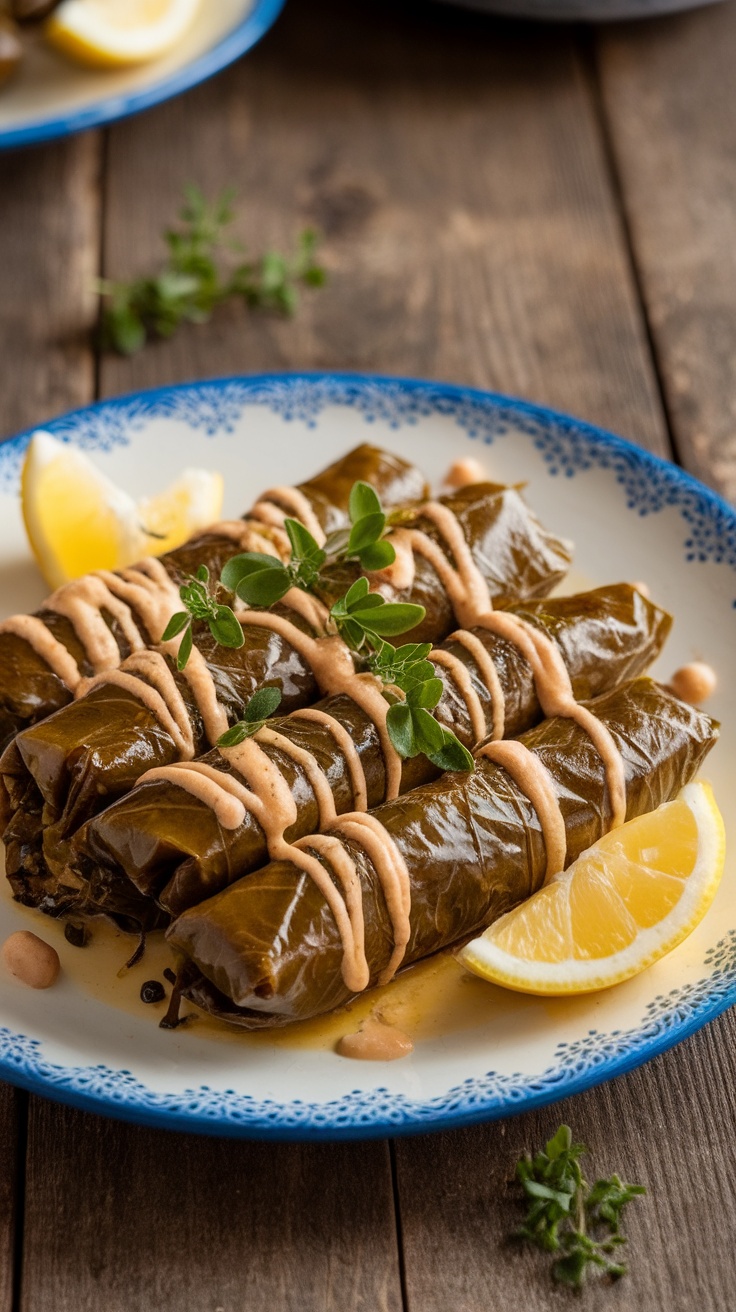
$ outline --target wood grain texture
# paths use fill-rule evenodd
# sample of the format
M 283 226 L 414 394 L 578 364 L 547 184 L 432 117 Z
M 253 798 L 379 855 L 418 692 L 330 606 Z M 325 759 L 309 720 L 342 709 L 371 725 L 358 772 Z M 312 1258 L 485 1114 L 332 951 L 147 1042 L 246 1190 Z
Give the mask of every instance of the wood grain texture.
M 269 244 L 287 245 L 304 222 L 316 224 L 325 235 L 330 284 L 291 323 L 234 310 L 219 315 L 206 334 L 194 328 L 132 363 L 107 361 L 101 374 L 106 391 L 213 372 L 304 367 L 351 368 L 444 377 L 517 393 L 584 414 L 663 452 L 664 424 L 590 93 L 571 33 L 504 24 L 440 6 L 369 0 L 292 0 L 283 17 L 252 57 L 182 100 L 112 131 L 105 263 L 111 276 L 145 270 L 159 258 L 161 230 L 175 210 L 183 184 L 194 180 L 211 193 L 233 182 L 241 196 L 242 233 L 256 251 Z
M 33 1152 L 30 1159 L 21 1312 L 203 1312 L 318 1312 L 401 1312 L 387 1145 L 379 1143 L 318 1146 L 260 1145 L 155 1132 L 112 1122 L 34 1100 L 30 1124 Z
M 2 237 L 0 268 L 0 333 L 3 385 L 0 395 L 0 438 L 92 399 L 94 384 L 94 358 L 88 333 L 96 315 L 96 298 L 93 288 L 99 260 L 100 197 L 99 190 L 100 138 L 92 133 L 71 141 L 29 151 L 0 155 L 0 230 Z
M 512 1181 L 515 1164 L 524 1151 L 538 1149 L 563 1121 L 590 1149 L 585 1172 L 590 1180 L 617 1172 L 622 1178 L 647 1185 L 648 1197 L 632 1202 L 625 1215 L 630 1274 L 613 1287 L 603 1282 L 586 1292 L 586 1305 L 618 1312 L 722 1312 L 732 1307 L 736 1273 L 733 1217 L 736 1213 L 736 1154 L 733 1131 L 736 1116 L 736 1024 L 731 1012 L 683 1044 L 638 1071 L 555 1106 L 492 1125 L 441 1135 L 418 1142 L 397 1141 L 396 1154 L 409 1312 L 511 1312 L 549 1312 L 571 1306 L 571 1294 L 554 1286 L 549 1275 L 549 1258 L 507 1240 L 525 1212 Z
M 98 136 L 91 135 L 32 151 L 0 155 L 0 354 L 3 386 L 0 392 L 0 438 L 93 399 L 94 357 L 88 334 L 97 309 L 92 284 L 98 270 L 100 210 L 99 168 L 101 144 Z M 14 1249 L 17 1227 L 23 1227 L 23 1216 L 17 1214 L 23 1183 L 27 1096 L 0 1084 L 0 1312 L 12 1312 L 14 1295 Z
M 657 22 L 609 29 L 600 40 L 599 54 L 602 88 L 623 195 L 679 458 L 692 472 L 736 500 L 736 315 L 736 208 L 734 204 L 734 171 L 736 156 L 736 101 L 733 70 L 736 63 L 736 8 L 728 3 Z
M 27 1096 L 5 1084 L 0 1084 L 0 1312 L 13 1312 L 14 1282 L 14 1264 L 18 1229 L 22 1230 L 23 1220 L 19 1207 L 23 1167 L 22 1156 L 25 1140 L 25 1122 L 27 1107 Z

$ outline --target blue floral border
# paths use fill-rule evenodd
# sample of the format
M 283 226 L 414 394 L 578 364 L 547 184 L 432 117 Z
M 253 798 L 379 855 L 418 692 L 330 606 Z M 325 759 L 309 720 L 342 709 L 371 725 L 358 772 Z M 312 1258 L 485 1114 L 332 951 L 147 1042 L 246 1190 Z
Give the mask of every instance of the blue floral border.
M 396 430 L 435 415 L 452 419 L 468 436 L 489 444 L 506 435 L 520 432 L 530 437 L 552 476 L 570 477 L 593 468 L 610 470 L 623 491 L 627 509 L 644 516 L 676 507 L 686 526 L 683 548 L 685 561 L 724 563 L 736 570 L 736 513 L 725 501 L 675 466 L 603 430 L 557 412 L 497 394 L 445 384 L 389 377 L 314 373 L 225 378 L 153 390 L 109 400 L 70 413 L 40 426 L 89 450 L 105 451 L 126 443 L 152 419 L 175 419 L 209 436 L 232 432 L 246 407 L 264 406 L 288 422 L 299 420 L 313 429 L 327 406 L 346 406 L 360 413 L 368 425 L 381 421 Z M 0 490 L 15 491 L 30 430 L 0 445 Z
M 69 1068 L 44 1060 L 40 1041 L 0 1028 L 0 1075 L 21 1086 L 87 1109 L 145 1123 L 210 1134 L 290 1139 L 356 1138 L 448 1128 L 504 1115 L 553 1101 L 629 1070 L 686 1037 L 736 1001 L 736 930 L 705 956 L 706 977 L 652 1001 L 637 1029 L 604 1033 L 592 1030 L 583 1040 L 559 1045 L 548 1069 L 536 1075 L 488 1073 L 422 1102 L 382 1089 L 356 1092 L 328 1103 L 260 1101 L 235 1091 L 201 1087 L 178 1094 L 154 1092 L 127 1071 L 102 1066 Z M 611 471 L 622 490 L 628 510 L 644 516 L 675 507 L 684 522 L 683 554 L 687 561 L 710 561 L 736 570 L 736 514 L 724 501 L 681 470 L 619 438 L 570 417 L 503 396 L 450 385 L 395 378 L 338 374 L 296 374 L 231 378 L 160 389 L 111 400 L 68 414 L 44 426 L 57 436 L 95 451 L 125 444 L 153 418 L 173 418 L 209 436 L 232 432 L 247 406 L 265 406 L 288 422 L 298 420 L 313 428 L 327 406 L 350 406 L 369 424 L 381 421 L 394 430 L 438 414 L 453 420 L 468 436 L 488 444 L 519 431 L 530 437 L 552 476 L 570 478 L 593 467 Z M 30 430 L 0 446 L 0 489 L 14 490 Z
M 295 1140 L 326 1140 L 367 1138 L 453 1128 L 529 1110 L 579 1092 L 629 1070 L 666 1050 L 721 1013 L 736 1000 L 736 929 L 706 953 L 705 964 L 712 972 L 694 984 L 675 989 L 649 1003 L 640 1027 L 603 1033 L 591 1029 L 584 1038 L 557 1046 L 552 1064 L 539 1074 L 489 1072 L 466 1080 L 442 1094 L 419 1102 L 385 1088 L 358 1090 L 326 1103 L 260 1101 L 246 1094 L 203 1086 L 178 1093 L 156 1093 L 125 1070 L 113 1070 L 104 1065 L 70 1068 L 43 1059 L 40 1041 L 0 1028 L 0 1078 L 87 1110 L 172 1129 L 223 1136 Z

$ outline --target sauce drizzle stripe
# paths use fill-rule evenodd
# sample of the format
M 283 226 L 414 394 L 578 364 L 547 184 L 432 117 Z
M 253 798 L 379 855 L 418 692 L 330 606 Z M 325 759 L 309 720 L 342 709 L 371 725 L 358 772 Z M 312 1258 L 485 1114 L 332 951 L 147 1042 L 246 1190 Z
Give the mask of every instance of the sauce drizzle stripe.
M 491 697 L 492 725 L 492 736 L 494 740 L 503 739 L 505 730 L 505 695 L 496 664 L 479 637 L 466 629 L 461 629 L 452 634 L 450 639 L 465 647 L 476 662 L 482 679 Z
M 486 758 L 505 769 L 519 789 L 527 797 L 538 817 L 546 851 L 546 864 L 545 883 L 555 874 L 564 869 L 567 850 L 567 840 L 564 819 L 551 775 L 538 757 L 523 744 L 516 740 L 488 743 L 480 749 L 476 756 Z
M 335 741 L 338 748 L 344 755 L 351 780 L 355 811 L 367 810 L 367 783 L 359 752 L 348 730 L 330 714 L 317 708 L 306 708 L 292 713 L 292 717 L 323 724 Z
M 435 649 L 429 653 L 429 660 L 447 670 L 466 704 L 471 724 L 471 730 L 474 742 L 479 742 L 486 736 L 486 720 L 481 700 L 472 683 L 470 672 L 460 659 L 451 652 Z

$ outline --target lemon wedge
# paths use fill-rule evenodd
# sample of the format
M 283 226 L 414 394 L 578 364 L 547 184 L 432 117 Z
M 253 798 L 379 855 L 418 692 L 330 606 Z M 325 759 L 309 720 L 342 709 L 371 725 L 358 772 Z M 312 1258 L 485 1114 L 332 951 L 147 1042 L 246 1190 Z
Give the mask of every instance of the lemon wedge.
M 85 65 L 104 68 L 129 66 L 154 60 L 174 48 L 191 26 L 200 7 L 201 0 L 63 0 L 49 19 L 44 29 L 46 37 L 56 49 Z
M 94 569 L 118 569 L 149 555 L 157 556 L 183 543 L 197 531 L 217 520 L 221 511 L 224 484 L 220 474 L 200 469 L 187 469 L 164 493 L 138 502 L 112 482 L 77 448 L 59 441 L 46 432 L 36 432 L 28 446 L 21 477 L 21 500 L 23 517 L 31 549 L 46 580 L 52 588 Z
M 458 957 L 462 965 L 483 978 L 516 991 L 545 995 L 579 994 L 609 987 L 639 973 L 672 950 L 694 930 L 712 902 L 724 871 L 725 845 L 724 825 L 710 785 L 699 782 L 686 785 L 677 799 L 611 832 L 587 850 L 566 870 L 460 950 Z

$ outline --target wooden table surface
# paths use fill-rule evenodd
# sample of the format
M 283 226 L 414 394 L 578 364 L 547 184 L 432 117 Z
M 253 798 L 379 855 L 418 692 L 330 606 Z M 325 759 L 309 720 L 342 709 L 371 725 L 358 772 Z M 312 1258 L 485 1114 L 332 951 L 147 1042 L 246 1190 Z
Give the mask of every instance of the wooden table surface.
M 0 157 L 0 434 L 5 435 L 94 398 L 160 383 L 230 372 L 326 367 L 421 375 L 496 388 L 568 410 L 673 458 L 728 496 L 736 499 L 736 6 L 728 4 L 654 22 L 592 30 L 512 25 L 416 0 L 290 0 L 282 19 L 252 55 L 204 87 L 134 120 L 44 148 Z M 617 1285 L 587 1291 L 587 1306 L 644 1312 L 723 1312 L 736 1306 L 736 1024 L 728 1014 L 650 1065 L 557 1107 L 479 1128 L 396 1141 L 312 1146 L 272 1146 L 174 1135 L 115 1123 L 0 1087 L 0 1312 L 539 1312 L 571 1301 L 551 1285 L 544 1261 L 503 1243 L 517 1216 L 507 1183 L 516 1157 L 566 1119 L 594 1151 L 596 1168 L 648 1183 L 650 1198 L 630 1208 L 631 1276 Z M 254 247 L 287 242 L 306 221 L 322 229 L 331 282 L 292 322 L 245 315 L 236 308 L 132 359 L 97 358 L 90 343 L 96 273 L 126 277 L 157 262 L 160 234 L 189 180 L 212 193 L 233 182 L 241 194 L 242 230 Z

